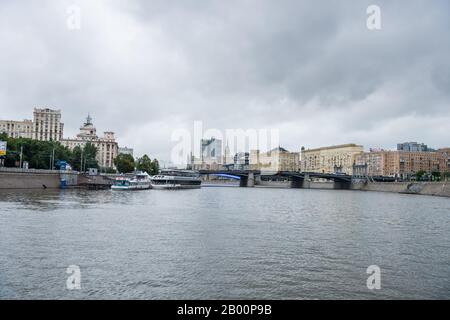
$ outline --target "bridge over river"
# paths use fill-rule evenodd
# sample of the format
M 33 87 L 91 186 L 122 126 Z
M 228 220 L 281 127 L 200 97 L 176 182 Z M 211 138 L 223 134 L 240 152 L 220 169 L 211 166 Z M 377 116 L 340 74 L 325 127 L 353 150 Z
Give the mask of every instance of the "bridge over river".
M 334 189 L 350 189 L 352 181 L 352 176 L 350 175 L 337 173 L 333 174 L 327 173 L 305 172 L 282 171 L 274 172 L 255 170 L 199 170 L 199 175 L 213 175 L 233 178 L 234 176 L 240 180 L 240 187 L 252 187 L 259 184 L 262 176 L 269 178 L 287 178 L 290 182 L 291 188 L 309 188 L 310 186 L 311 179 L 317 178 L 329 180 L 334 182 Z

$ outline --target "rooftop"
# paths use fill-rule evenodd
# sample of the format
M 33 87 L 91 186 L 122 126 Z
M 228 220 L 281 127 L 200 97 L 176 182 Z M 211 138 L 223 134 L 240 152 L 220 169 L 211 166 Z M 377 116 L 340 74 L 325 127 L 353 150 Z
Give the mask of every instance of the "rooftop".
M 327 150 L 343 148 L 356 147 L 363 148 L 363 146 L 362 145 L 358 145 L 353 143 L 348 143 L 350 144 L 345 144 L 329 146 L 317 148 L 311 149 L 306 149 L 302 151 L 308 151 L 306 152 L 312 151 L 316 151 Z

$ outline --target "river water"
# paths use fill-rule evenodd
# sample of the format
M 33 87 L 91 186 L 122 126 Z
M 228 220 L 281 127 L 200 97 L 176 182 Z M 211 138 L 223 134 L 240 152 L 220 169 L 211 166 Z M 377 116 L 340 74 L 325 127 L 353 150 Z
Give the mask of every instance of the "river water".
M 450 199 L 446 198 L 357 191 L 218 187 L 205 187 L 198 190 L 117 192 L 76 190 L 0 191 L 0 299 L 32 298 L 47 299 L 329 299 L 381 299 L 450 298 Z M 366 269 L 375 264 L 381 269 L 381 289 L 369 290 L 366 283 L 368 276 Z M 71 265 L 79 266 L 81 290 L 68 290 L 66 269 Z

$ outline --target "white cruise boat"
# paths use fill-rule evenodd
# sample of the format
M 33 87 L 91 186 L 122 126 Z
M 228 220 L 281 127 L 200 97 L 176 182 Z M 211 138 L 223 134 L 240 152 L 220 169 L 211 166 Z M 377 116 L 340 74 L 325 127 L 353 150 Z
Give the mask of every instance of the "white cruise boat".
M 162 169 L 159 174 L 151 177 L 151 187 L 154 189 L 195 189 L 201 187 L 201 180 L 199 176 L 196 172 L 187 170 L 182 170 Z
M 151 187 L 151 183 L 150 176 L 145 172 L 137 172 L 133 178 L 121 177 L 116 178 L 114 183 L 111 188 L 113 190 L 141 190 L 150 189 Z

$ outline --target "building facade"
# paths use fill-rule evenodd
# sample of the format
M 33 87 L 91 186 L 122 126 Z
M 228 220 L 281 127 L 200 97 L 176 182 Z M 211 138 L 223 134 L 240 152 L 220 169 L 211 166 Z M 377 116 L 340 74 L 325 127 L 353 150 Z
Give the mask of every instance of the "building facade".
M 118 150 L 118 154 L 127 154 L 133 156 L 134 154 L 134 150 L 132 148 L 124 147 L 119 147 Z
M 12 138 L 27 138 L 44 141 L 60 141 L 63 137 L 63 133 L 64 125 L 61 121 L 61 111 L 47 108 L 40 109 L 35 107 L 33 114 L 33 120 L 25 120 L 21 121 L 9 120 L 0 120 L 0 131 L 5 133 Z
M 16 121 L 12 120 L 0 120 L 0 133 L 6 133 L 8 137 L 13 138 L 26 138 L 33 139 L 33 121 L 31 120 Z
M 35 140 L 48 141 L 59 141 L 63 139 L 63 133 L 64 125 L 61 121 L 61 110 L 54 110 L 47 108 L 40 109 L 35 107 L 33 115 L 33 137 Z
M 386 170 L 386 165 L 385 167 L 387 151 L 370 151 L 372 152 L 361 153 L 355 157 L 355 163 L 357 166 L 366 165 L 366 170 L 365 175 L 372 176 L 388 176 L 385 174 Z
M 356 164 L 359 165 L 367 164 L 367 174 L 370 176 L 386 176 L 407 179 L 415 176 L 420 170 L 429 174 L 436 172 L 444 173 L 449 172 L 448 159 L 445 152 L 439 152 L 425 151 L 419 152 L 397 151 L 381 151 L 377 152 L 370 152 L 361 154 L 356 157 Z
M 356 156 L 363 153 L 363 146 L 354 144 L 343 144 L 345 145 L 340 145 L 317 148 L 318 149 L 306 149 L 302 148 L 301 164 L 302 171 L 306 172 L 329 173 L 337 173 L 335 172 L 345 173 L 351 175 L 353 171 L 353 166 Z
M 271 150 L 267 152 L 260 152 L 260 150 L 250 150 L 249 161 L 250 169 L 253 170 L 269 171 L 273 172 L 284 171 L 299 171 L 300 167 L 300 153 L 296 152 L 290 152 L 283 148 L 279 147 Z
M 397 144 L 397 151 L 417 152 L 431 152 L 436 150 L 430 148 L 426 145 L 424 143 L 410 142 L 404 142 L 406 143 L 401 143 Z
M 250 154 L 247 152 L 239 152 L 235 154 L 233 162 L 233 168 L 236 170 L 245 170 L 249 168 L 250 163 L 249 158 L 250 160 Z
M 194 170 L 218 170 L 223 168 L 224 158 L 222 154 L 222 140 L 217 139 L 213 137 L 209 139 L 202 139 L 200 142 L 200 159 L 191 154 L 190 159 L 190 165 L 188 162 L 188 167 Z
M 201 142 L 201 158 L 203 163 L 210 164 L 221 164 L 223 163 L 222 152 L 222 140 L 217 139 L 213 137 L 210 139 L 202 139 Z
M 79 134 L 75 138 L 69 139 L 62 139 L 61 142 L 62 144 L 72 150 L 78 146 L 82 148 L 89 142 L 94 145 L 97 149 L 97 160 L 100 166 L 106 168 L 115 168 L 114 161 L 118 154 L 118 144 L 115 140 L 114 133 L 109 131 L 104 132 L 103 138 L 97 135 L 96 129 L 92 122 L 92 118 L 88 115 L 86 121 L 80 129 Z
M 230 150 L 228 143 L 227 144 L 224 149 L 223 164 L 226 165 L 234 165 L 235 163 L 235 156 L 233 156 Z
M 445 173 L 450 173 L 450 148 L 443 148 L 436 150 L 441 154 L 442 158 L 442 167 L 445 168 Z

